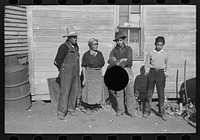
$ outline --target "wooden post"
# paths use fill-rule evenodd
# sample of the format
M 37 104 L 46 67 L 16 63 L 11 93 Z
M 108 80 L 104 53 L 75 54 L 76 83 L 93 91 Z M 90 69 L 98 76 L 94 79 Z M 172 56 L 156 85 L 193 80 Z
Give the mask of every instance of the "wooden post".
M 31 86 L 30 87 L 31 95 L 35 95 L 35 85 L 34 70 L 34 48 L 33 44 L 34 46 L 33 40 L 32 19 L 32 8 L 31 6 L 29 7 L 28 5 L 27 10 L 27 16 L 28 32 L 28 54 L 29 60 L 28 58 L 29 62 L 29 81 Z
M 187 60 L 185 60 L 184 67 L 184 84 L 185 92 L 186 100 L 186 104 L 188 104 L 188 97 L 187 92 L 186 79 L 186 64 Z
M 178 93 L 178 78 L 179 70 L 177 69 L 176 82 L 176 99 L 178 99 L 179 98 Z

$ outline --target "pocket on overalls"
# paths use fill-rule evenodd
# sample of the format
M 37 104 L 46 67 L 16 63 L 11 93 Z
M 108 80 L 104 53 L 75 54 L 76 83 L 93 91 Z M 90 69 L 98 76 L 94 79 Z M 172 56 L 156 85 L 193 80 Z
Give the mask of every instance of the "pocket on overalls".
M 75 52 L 74 51 L 70 51 L 69 54 L 70 61 L 74 61 L 76 57 L 75 56 Z

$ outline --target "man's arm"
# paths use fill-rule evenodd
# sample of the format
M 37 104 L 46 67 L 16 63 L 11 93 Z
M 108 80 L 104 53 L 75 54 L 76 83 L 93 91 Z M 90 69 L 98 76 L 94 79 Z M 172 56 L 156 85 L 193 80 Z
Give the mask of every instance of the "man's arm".
M 113 49 L 110 53 L 108 63 L 111 65 L 118 65 L 119 64 L 121 60 L 117 60 L 114 54 L 114 50 Z
M 129 46 L 128 51 L 127 58 L 124 58 L 121 64 L 120 65 L 124 67 L 129 66 L 127 65 L 132 65 L 133 56 L 132 53 L 132 48 L 130 47 Z
M 62 64 L 65 56 L 67 54 L 68 48 L 69 47 L 66 47 L 63 43 L 59 48 L 58 50 L 54 61 L 54 65 L 58 68 L 59 71 L 60 69 Z

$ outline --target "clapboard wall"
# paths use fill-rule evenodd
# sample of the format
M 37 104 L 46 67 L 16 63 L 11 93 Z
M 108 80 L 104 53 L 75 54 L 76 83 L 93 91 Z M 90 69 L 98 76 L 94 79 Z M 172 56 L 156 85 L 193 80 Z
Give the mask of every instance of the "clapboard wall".
M 46 100 L 50 99 L 48 86 L 47 81 L 48 78 L 52 78 L 58 76 L 58 71 L 53 64 L 54 59 L 56 55 L 59 45 L 63 43 L 67 39 L 62 37 L 66 32 L 66 27 L 69 25 L 73 25 L 75 29 L 78 33 L 78 44 L 79 44 L 81 59 L 84 52 L 86 52 L 89 48 L 86 42 L 91 38 L 99 38 L 99 49 L 103 54 L 106 62 L 107 62 L 110 50 L 112 49 L 112 43 L 114 32 L 114 10 L 113 6 L 27 6 L 28 10 L 29 44 L 29 59 L 30 73 L 31 91 L 33 100 L 42 99 Z M 106 66 L 103 68 L 103 72 L 105 72 Z
M 5 42 L 4 40 L 5 45 L 4 49 L 5 53 L 5 56 L 19 54 L 28 53 L 28 49 L 27 30 L 27 24 L 26 7 L 24 6 L 5 6 L 4 24 Z
M 28 24 L 29 48 L 29 63 L 31 90 L 33 99 L 39 99 L 48 100 L 50 99 L 47 82 L 47 78 L 52 78 L 57 76 L 58 72 L 53 63 L 59 45 L 65 41 L 65 39 L 61 37 L 65 34 L 66 25 L 73 25 L 79 34 L 78 40 L 81 58 L 84 52 L 88 50 L 87 42 L 90 38 L 94 37 L 99 39 L 99 50 L 102 51 L 106 62 L 107 62 L 109 54 L 114 45 L 113 42 L 114 33 L 119 22 L 120 24 L 119 17 L 123 15 L 119 14 L 120 8 L 117 6 L 93 6 L 27 6 Z M 167 77 L 165 93 L 171 98 L 176 98 L 176 73 L 179 69 L 178 85 L 177 88 L 180 89 L 180 86 L 184 80 L 184 61 L 187 60 L 187 70 L 186 79 L 196 77 L 196 10 L 195 6 L 181 5 L 177 6 L 169 5 L 141 5 L 141 26 L 144 30 L 144 61 L 133 61 L 133 67 L 132 67 L 135 77 L 140 74 L 140 68 L 144 63 L 147 53 L 155 48 L 154 43 L 155 38 L 160 35 L 165 37 L 166 43 L 163 49 L 170 54 L 170 77 Z M 103 68 L 103 74 L 107 66 L 107 63 Z M 154 94 L 153 98 L 157 98 L 157 94 Z
M 187 60 L 186 71 L 187 71 L 186 76 L 186 80 L 191 78 L 196 77 L 196 8 L 192 5 L 188 6 L 184 5 L 147 5 L 142 6 L 142 13 L 141 13 L 143 17 L 142 21 L 142 25 L 144 28 L 144 32 L 145 44 L 144 49 L 145 59 L 148 52 L 155 48 L 154 43 L 156 36 L 164 36 L 166 40 L 166 43 L 163 49 L 169 53 L 170 57 L 170 77 L 167 78 L 165 91 L 166 95 L 172 98 L 176 98 L 176 78 L 177 70 L 179 70 L 178 83 L 178 89 L 180 89 L 180 85 L 184 82 L 184 61 Z M 133 70 L 136 77 L 139 73 L 140 68 L 144 63 L 144 61 L 134 61 L 134 65 Z M 154 97 L 157 98 L 157 94 L 154 94 Z

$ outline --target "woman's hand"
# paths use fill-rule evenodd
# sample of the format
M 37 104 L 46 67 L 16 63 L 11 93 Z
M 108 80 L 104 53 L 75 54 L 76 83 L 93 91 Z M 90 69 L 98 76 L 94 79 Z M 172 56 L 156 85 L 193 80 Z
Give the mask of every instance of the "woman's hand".
M 166 72 L 164 72 L 165 76 L 168 77 L 169 77 L 169 74 Z

